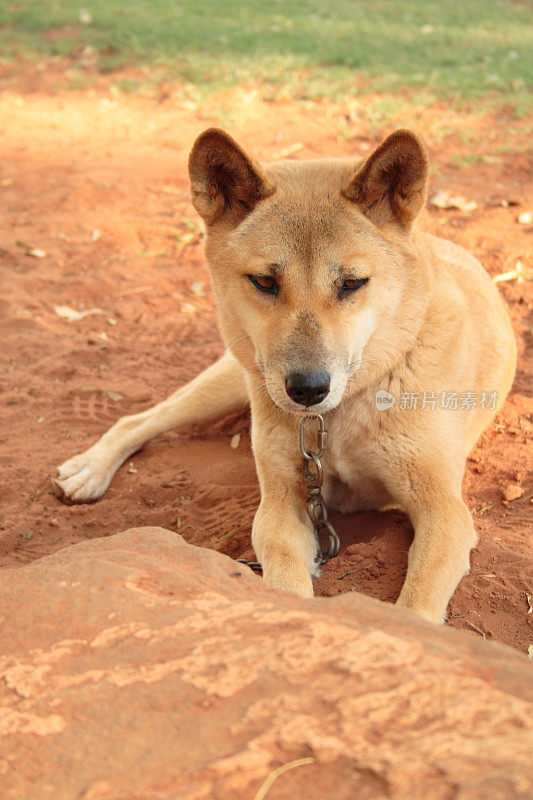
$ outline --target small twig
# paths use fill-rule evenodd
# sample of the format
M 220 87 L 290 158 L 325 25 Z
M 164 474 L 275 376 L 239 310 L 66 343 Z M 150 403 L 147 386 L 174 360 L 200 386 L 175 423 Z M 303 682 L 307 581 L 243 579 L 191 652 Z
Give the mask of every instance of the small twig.
M 181 536 L 183 532 L 190 528 L 192 532 L 196 531 L 196 526 L 190 523 L 189 523 L 182 527 L 178 527 L 178 530 Z
M 268 776 L 253 799 L 254 800 L 263 800 L 276 779 L 285 772 L 296 767 L 305 765 L 315 763 L 315 758 L 311 757 L 299 759 L 287 763 L 281 766 L 272 772 Z
M 336 579 L 340 580 L 347 576 L 358 572 L 365 569 L 369 568 L 373 566 L 377 566 L 379 562 L 374 562 L 374 563 L 366 565 L 363 566 L 351 571 L 345 573 Z
M 465 620 L 466 624 L 475 631 L 478 632 L 486 641 L 486 636 L 485 632 L 475 625 L 467 620 Z
M 227 541 L 247 526 L 243 524 L 236 528 L 216 539 L 216 543 L 219 543 Z
M 153 290 L 153 286 L 145 285 L 130 289 L 119 292 L 113 295 L 115 297 L 121 297 L 130 295 L 142 292 L 147 291 Z

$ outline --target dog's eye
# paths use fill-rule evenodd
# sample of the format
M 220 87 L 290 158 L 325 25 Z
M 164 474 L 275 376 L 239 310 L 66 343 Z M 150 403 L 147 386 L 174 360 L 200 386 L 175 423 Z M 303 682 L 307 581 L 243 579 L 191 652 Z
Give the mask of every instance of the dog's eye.
M 255 287 L 265 294 L 269 294 L 277 296 L 279 292 L 279 287 L 275 277 L 264 275 L 247 275 L 248 278 Z
M 339 298 L 344 297 L 356 291 L 361 288 L 368 283 L 369 278 L 360 278 L 358 279 L 355 278 L 351 279 L 346 279 L 343 284 L 338 293 Z

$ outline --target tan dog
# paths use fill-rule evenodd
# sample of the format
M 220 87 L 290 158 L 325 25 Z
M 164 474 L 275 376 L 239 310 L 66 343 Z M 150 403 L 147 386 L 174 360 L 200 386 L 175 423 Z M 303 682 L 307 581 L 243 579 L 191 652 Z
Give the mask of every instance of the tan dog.
M 317 573 L 317 543 L 304 503 L 298 435 L 301 414 L 325 414 L 330 443 L 324 459 L 324 496 L 329 507 L 343 511 L 400 507 L 408 512 L 416 532 L 409 553 L 407 577 L 397 602 L 438 623 L 443 620 L 450 597 L 469 566 L 469 554 L 477 539 L 470 514 L 460 495 L 467 453 L 504 401 L 515 371 L 515 341 L 504 304 L 481 264 L 459 246 L 417 230 L 413 223 L 425 200 L 428 161 L 422 144 L 410 131 L 395 131 L 362 165 L 351 160 L 282 161 L 260 169 L 223 130 L 209 129 L 196 140 L 189 163 L 193 202 L 208 227 L 206 250 L 216 296 L 220 326 L 228 350 L 220 360 L 165 401 L 144 412 L 120 419 L 92 448 L 61 465 L 55 487 L 65 498 L 82 503 L 100 497 L 123 461 L 154 436 L 168 430 L 212 419 L 251 402 L 252 439 L 262 499 L 253 524 L 252 540 L 267 585 L 311 597 L 313 576 Z

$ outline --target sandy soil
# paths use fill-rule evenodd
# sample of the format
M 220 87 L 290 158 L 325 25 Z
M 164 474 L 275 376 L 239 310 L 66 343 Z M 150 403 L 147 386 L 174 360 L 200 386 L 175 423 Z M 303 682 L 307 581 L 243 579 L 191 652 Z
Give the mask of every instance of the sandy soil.
M 185 158 L 195 136 L 209 124 L 224 124 L 262 160 L 293 152 L 292 158 L 364 154 L 401 119 L 378 131 L 341 104 L 264 103 L 257 92 L 237 90 L 217 99 L 217 106 L 184 101 L 167 90 L 155 98 L 120 95 L 100 86 L 86 92 L 66 92 L 42 71 L 26 83 L 6 80 L 1 91 L 2 157 L 0 164 L 0 404 L 1 566 L 14 568 L 72 543 L 139 525 L 159 525 L 179 532 L 190 542 L 251 559 L 250 529 L 259 494 L 249 442 L 247 414 L 221 421 L 207 430 L 186 430 L 155 439 L 121 469 L 103 499 L 93 505 L 64 506 L 50 490 L 49 479 L 57 464 L 91 444 L 120 415 L 139 411 L 170 393 L 212 362 L 222 352 L 196 218 L 188 199 Z M 532 283 L 501 283 L 519 343 L 520 362 L 514 387 L 502 413 L 486 433 L 470 457 L 463 490 L 480 535 L 469 575 L 462 582 L 450 606 L 449 625 L 526 650 L 533 640 L 527 595 L 531 593 L 532 465 Z M 476 147 L 506 139 L 507 118 L 456 119 L 445 107 L 411 111 L 421 132 L 437 130 L 446 117 L 452 132 L 440 142 L 433 136 L 431 194 L 443 187 L 477 201 L 475 212 L 429 209 L 422 224 L 470 249 L 493 275 L 510 269 L 519 257 L 531 265 L 531 225 L 518 223 L 518 214 L 533 207 L 531 160 L 522 152 L 506 152 L 466 170 L 451 167 L 448 160 L 458 144 L 461 124 L 478 133 Z M 328 564 L 315 590 L 329 596 L 354 589 L 384 600 L 395 600 L 403 579 L 412 530 L 401 512 L 332 516 L 344 544 L 340 556 Z M 54 305 L 103 310 L 71 323 L 56 314 Z M 503 496 L 509 484 L 520 484 L 523 496 L 508 503 Z M 235 433 L 242 434 L 237 449 L 229 445 Z

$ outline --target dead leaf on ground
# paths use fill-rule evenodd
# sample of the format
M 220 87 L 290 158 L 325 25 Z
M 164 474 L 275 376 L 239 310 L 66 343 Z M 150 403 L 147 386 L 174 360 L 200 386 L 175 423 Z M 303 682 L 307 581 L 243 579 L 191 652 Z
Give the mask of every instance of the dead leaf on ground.
M 533 645 L 529 645 L 528 650 L 528 657 L 531 659 L 533 659 Z
M 90 315 L 99 314 L 104 313 L 102 309 L 94 308 L 81 311 L 78 311 L 70 307 L 63 305 L 54 305 L 53 309 L 58 316 L 70 322 L 81 320 Z
M 518 259 L 515 264 L 514 269 L 501 273 L 493 277 L 493 282 L 496 283 L 511 281 L 516 280 L 518 284 L 533 280 L 533 268 L 529 267 L 524 260 Z
M 300 142 L 297 142 L 287 146 L 273 155 L 273 160 L 281 159 L 286 158 L 291 155 L 303 149 L 304 144 Z
M 197 296 L 204 296 L 205 292 L 205 283 L 201 282 L 193 282 L 193 283 L 191 287 L 192 292 Z
M 101 332 L 95 332 L 93 331 L 88 334 L 87 339 L 87 344 L 97 344 L 101 342 L 109 342 L 109 337 L 105 331 Z
M 161 191 L 168 194 L 181 194 L 182 190 L 179 187 L 170 185 L 164 185 L 161 187 Z
M 117 402 L 124 399 L 124 395 L 118 392 L 111 390 L 107 390 L 106 393 L 107 395 L 113 402 Z
M 532 223 L 533 221 L 533 212 L 531 211 L 524 211 L 519 214 L 518 218 L 518 222 L 521 224 L 528 225 Z
M 237 449 L 240 443 L 241 439 L 241 435 L 240 433 L 236 433 L 232 438 L 230 442 L 230 447 L 234 449 Z
M 39 248 L 35 248 L 34 246 L 27 243 L 22 240 L 17 240 L 16 245 L 24 250 L 26 255 L 38 258 L 44 258 L 48 253 L 44 250 Z
M 177 234 L 176 237 L 177 241 L 181 243 L 184 246 L 190 244 L 196 240 L 200 239 L 201 234 L 190 231 L 185 232 Z
M 532 595 L 527 594 L 526 597 L 527 597 L 528 607 L 528 612 L 527 610 L 528 615 L 533 614 L 533 599 Z
M 198 308 L 192 304 L 190 303 L 186 303 L 181 306 L 181 312 L 184 313 L 190 313 L 188 314 L 196 313 L 198 312 Z
M 430 204 L 435 207 L 442 209 L 457 209 L 464 212 L 469 213 L 477 208 L 477 204 L 474 200 L 470 200 L 462 196 L 454 195 L 449 190 L 439 190 L 430 200 Z

